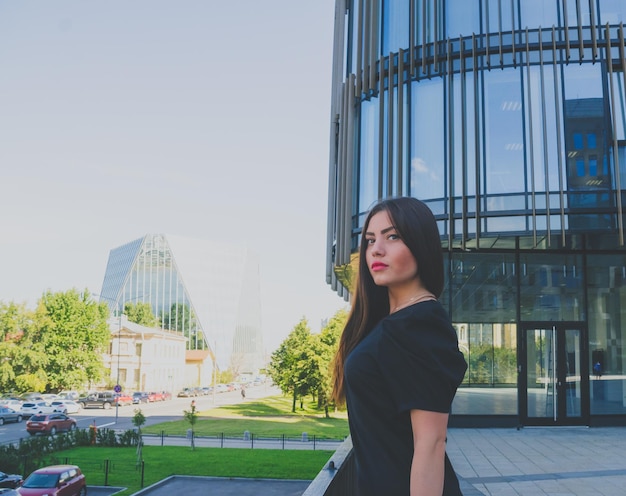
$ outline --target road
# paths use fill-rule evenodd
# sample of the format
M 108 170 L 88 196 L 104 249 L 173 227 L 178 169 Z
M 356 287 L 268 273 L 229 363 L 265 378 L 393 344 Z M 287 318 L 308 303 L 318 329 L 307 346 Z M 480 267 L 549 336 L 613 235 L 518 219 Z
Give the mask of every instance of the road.
M 126 406 L 114 407 L 108 410 L 97 408 L 82 409 L 79 414 L 69 414 L 76 419 L 78 428 L 87 428 L 91 424 L 95 423 L 98 428 L 108 428 L 124 430 L 133 428 L 132 419 L 136 408 L 140 408 L 147 419 L 144 426 L 157 424 L 162 422 L 182 419 L 184 410 L 189 410 L 192 399 L 196 401 L 196 408 L 199 412 L 219 406 L 241 403 L 243 401 L 250 401 L 273 395 L 280 394 L 279 388 L 264 385 L 246 388 L 246 398 L 242 399 L 240 390 L 193 398 L 174 398 L 168 401 Z M 30 437 L 25 429 L 25 421 L 21 423 L 6 423 L 0 427 L 0 444 L 17 443 L 20 439 Z

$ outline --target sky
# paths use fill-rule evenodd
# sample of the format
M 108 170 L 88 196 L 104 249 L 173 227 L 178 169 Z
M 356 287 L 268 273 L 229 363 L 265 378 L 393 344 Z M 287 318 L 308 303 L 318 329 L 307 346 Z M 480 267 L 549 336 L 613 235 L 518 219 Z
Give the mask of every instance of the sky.
M 271 353 L 304 316 L 316 333 L 322 321 L 348 305 L 326 283 L 325 273 L 332 46 L 335 0 L 91 0 L 20 1 L 0 0 L 0 285 L 0 301 L 22 303 L 33 309 L 44 291 L 85 290 L 99 294 L 110 250 L 152 232 L 227 242 L 251 248 L 260 259 L 262 326 L 266 347 Z

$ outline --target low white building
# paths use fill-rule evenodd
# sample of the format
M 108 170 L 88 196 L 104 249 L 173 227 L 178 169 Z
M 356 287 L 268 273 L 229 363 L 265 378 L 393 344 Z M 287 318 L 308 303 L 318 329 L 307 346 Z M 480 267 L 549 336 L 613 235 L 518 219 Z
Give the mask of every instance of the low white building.
M 128 321 L 124 314 L 120 317 L 112 317 L 109 321 L 111 332 L 111 340 L 109 348 L 109 353 L 104 356 L 104 364 L 110 371 L 110 383 L 120 385 L 125 392 L 138 391 L 167 391 L 175 395 L 177 391 L 188 385 L 189 380 L 186 363 L 186 344 L 187 338 L 177 332 L 144 326 Z M 212 362 L 205 367 L 212 369 Z

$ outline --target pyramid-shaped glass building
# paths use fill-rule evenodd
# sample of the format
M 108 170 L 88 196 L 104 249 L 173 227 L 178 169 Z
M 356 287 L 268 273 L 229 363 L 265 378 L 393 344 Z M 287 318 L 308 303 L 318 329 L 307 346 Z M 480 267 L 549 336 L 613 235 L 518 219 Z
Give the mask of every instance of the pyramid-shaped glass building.
M 113 312 L 119 312 L 126 303 L 150 303 L 153 313 L 158 319 L 161 328 L 182 333 L 187 339 L 188 358 L 197 355 L 199 350 L 205 350 L 205 356 L 215 356 L 217 366 L 222 370 L 229 368 L 236 373 L 256 374 L 263 365 L 264 354 L 261 325 L 259 266 L 257 256 L 245 248 L 216 242 L 161 234 L 148 234 L 143 237 L 111 250 L 100 295 Z

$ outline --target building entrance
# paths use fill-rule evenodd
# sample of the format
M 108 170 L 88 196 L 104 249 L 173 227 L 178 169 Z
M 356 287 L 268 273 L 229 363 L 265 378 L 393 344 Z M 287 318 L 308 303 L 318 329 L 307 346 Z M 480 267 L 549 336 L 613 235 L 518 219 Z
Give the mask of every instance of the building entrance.
M 521 324 L 520 329 L 518 368 L 519 416 L 521 425 L 589 425 L 589 371 L 586 328 L 583 323 L 578 322 L 572 323 L 537 322 Z

